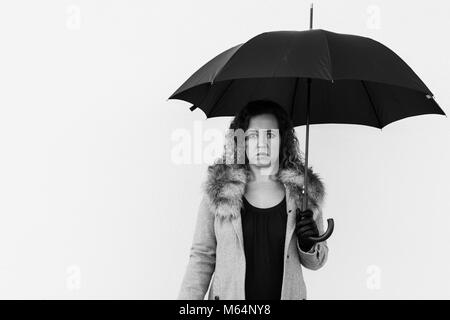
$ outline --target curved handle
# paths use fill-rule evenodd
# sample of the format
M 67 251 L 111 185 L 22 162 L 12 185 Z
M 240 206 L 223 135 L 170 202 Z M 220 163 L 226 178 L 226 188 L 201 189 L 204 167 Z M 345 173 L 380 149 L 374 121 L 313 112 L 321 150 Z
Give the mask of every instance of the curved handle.
M 328 218 L 330 219 L 327 219 L 327 225 L 328 223 L 327 229 L 324 234 L 317 237 L 312 236 L 308 238 L 309 240 L 314 241 L 314 243 L 320 242 L 324 241 L 330 237 L 334 229 L 334 221 L 332 218 Z

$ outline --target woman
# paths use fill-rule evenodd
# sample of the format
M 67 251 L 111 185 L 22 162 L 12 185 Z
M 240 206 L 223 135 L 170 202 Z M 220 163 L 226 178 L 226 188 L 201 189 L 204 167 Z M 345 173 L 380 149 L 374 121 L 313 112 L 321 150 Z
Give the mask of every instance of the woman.
M 304 165 L 300 155 L 298 143 L 292 123 L 283 108 L 273 101 L 259 100 L 248 103 L 233 120 L 226 138 L 225 151 L 222 157 L 209 166 L 207 179 L 203 184 L 204 195 L 199 208 L 189 262 L 183 279 L 178 299 L 204 299 L 209 286 L 208 299 L 235 299 L 239 300 L 268 299 L 297 300 L 306 299 L 306 289 L 302 273 L 302 266 L 312 270 L 320 269 L 327 260 L 328 249 L 326 241 L 313 244 L 307 240 L 309 236 L 323 234 L 322 208 L 325 194 L 324 186 L 317 174 L 308 169 L 308 210 L 301 211 L 302 189 L 304 178 Z M 235 149 L 235 136 L 238 143 Z

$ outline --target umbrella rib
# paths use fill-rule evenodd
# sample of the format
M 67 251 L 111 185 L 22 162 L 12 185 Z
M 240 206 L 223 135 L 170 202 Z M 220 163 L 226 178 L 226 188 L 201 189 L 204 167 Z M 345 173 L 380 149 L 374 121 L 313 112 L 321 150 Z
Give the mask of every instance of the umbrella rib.
M 328 37 L 325 31 L 320 32 L 323 34 L 326 40 L 325 41 L 327 48 L 328 58 L 329 66 L 329 70 L 331 81 L 333 81 L 334 83 L 333 76 L 333 69 L 332 65 L 331 58 L 330 50 L 328 42 Z
M 235 52 L 231 55 L 227 61 L 217 70 L 212 78 L 211 82 L 210 80 L 211 85 L 215 83 L 215 79 L 217 78 L 219 74 L 231 60 L 235 55 L 242 45 L 246 44 L 244 43 L 242 43 L 232 48 L 236 48 Z
M 214 105 L 209 112 L 208 111 L 207 117 L 210 117 L 212 113 L 220 103 L 222 99 L 231 86 L 234 80 L 235 79 L 232 79 L 227 86 L 223 91 L 220 96 L 216 103 Z
M 375 115 L 378 122 L 378 125 L 381 130 L 382 128 L 381 122 L 378 115 L 378 114 L 376 110 L 375 105 L 372 100 L 371 96 L 365 83 L 364 80 L 361 80 L 361 82 L 364 88 L 368 98 L 373 110 Z

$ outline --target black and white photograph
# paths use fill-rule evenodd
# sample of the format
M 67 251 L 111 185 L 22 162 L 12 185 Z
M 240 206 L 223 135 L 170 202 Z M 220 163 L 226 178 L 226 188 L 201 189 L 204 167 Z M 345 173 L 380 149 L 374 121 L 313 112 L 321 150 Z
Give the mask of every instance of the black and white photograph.
M 450 131 L 449 108 L 450 40 L 450 3 L 443 0 L 418 1 L 244 0 L 219 1 L 69 0 L 20 0 L 0 2 L 0 147 L 0 300 L 173 300 L 179 307 L 172 314 L 202 318 L 231 314 L 276 316 L 270 304 L 286 299 L 306 303 L 311 300 L 450 300 Z M 213 311 L 213 306 L 225 300 L 241 303 Z M 212 300 L 207 308 L 192 300 Z

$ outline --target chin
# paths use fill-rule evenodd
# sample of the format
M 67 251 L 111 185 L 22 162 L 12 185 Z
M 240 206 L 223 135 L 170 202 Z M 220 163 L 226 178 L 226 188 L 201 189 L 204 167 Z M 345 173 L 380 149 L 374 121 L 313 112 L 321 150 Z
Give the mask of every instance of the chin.
M 264 167 L 269 166 L 271 165 L 271 161 L 270 159 L 266 160 L 261 160 L 255 159 L 253 163 L 255 165 L 259 167 Z

